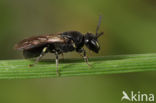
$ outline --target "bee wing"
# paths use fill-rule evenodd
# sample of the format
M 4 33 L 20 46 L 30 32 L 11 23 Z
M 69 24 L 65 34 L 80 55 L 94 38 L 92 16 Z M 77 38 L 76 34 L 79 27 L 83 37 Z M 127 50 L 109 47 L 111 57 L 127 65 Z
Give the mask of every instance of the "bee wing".
M 59 35 L 44 35 L 42 36 L 37 36 L 28 38 L 21 41 L 15 45 L 15 49 L 20 50 L 27 50 L 32 48 L 41 46 L 45 45 L 49 43 L 54 43 L 58 42 L 61 43 L 65 42 L 65 39 L 63 38 Z

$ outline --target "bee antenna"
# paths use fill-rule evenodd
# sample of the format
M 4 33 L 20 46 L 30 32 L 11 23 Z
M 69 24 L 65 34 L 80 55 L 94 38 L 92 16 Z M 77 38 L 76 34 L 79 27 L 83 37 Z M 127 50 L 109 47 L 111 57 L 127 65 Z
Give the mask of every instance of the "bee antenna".
M 98 24 L 96 30 L 96 36 L 98 36 L 98 31 L 100 27 L 102 16 L 100 14 Z
M 98 34 L 97 33 L 96 38 L 97 38 L 104 34 L 104 32 L 102 32 Z

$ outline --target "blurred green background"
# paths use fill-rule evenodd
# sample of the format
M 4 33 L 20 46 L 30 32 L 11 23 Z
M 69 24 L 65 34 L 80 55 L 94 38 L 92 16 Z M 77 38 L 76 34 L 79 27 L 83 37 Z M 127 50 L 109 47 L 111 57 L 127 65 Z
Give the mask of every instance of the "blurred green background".
M 99 55 L 92 53 L 88 51 L 89 57 L 96 56 L 114 55 L 121 54 L 131 54 L 152 53 L 156 52 L 156 2 L 155 0 L 0 0 L 0 59 L 18 59 L 23 58 L 22 53 L 13 49 L 14 44 L 26 37 L 43 34 L 61 32 L 71 30 L 75 30 L 79 31 L 83 33 L 90 32 L 95 32 L 96 26 L 98 22 L 98 18 L 102 13 L 102 24 L 99 31 L 104 31 L 105 35 L 100 38 L 99 42 L 101 45 L 101 49 Z M 122 91 L 125 90 L 129 92 L 132 91 L 140 91 L 143 93 L 152 93 L 156 94 L 156 82 L 155 84 L 156 76 L 156 72 L 143 72 L 141 73 L 113 74 L 111 75 L 89 76 L 76 77 L 56 78 L 37 79 L 19 80 L 0 80 L 0 103 L 60 103 L 121 103 Z M 72 54 L 67 53 L 64 58 L 70 58 L 68 57 Z M 78 53 L 72 53 L 73 57 Z M 53 60 L 53 55 L 50 55 Z

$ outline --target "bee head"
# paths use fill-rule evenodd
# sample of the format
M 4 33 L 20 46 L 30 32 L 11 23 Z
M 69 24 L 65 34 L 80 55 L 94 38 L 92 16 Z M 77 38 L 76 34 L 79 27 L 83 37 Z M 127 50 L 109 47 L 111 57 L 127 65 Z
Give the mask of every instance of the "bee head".
M 101 23 L 101 17 L 100 15 L 99 20 L 96 30 L 96 34 L 90 33 L 86 33 L 84 37 L 84 39 L 85 37 L 84 42 L 87 47 L 88 48 L 96 53 L 98 53 L 100 49 L 100 47 L 98 43 L 98 37 L 99 37 L 104 34 L 104 32 L 98 33 L 99 28 Z
M 86 33 L 85 37 L 85 41 L 84 41 L 87 48 L 95 52 L 96 53 L 98 53 L 100 49 L 100 47 L 98 41 L 98 37 L 100 37 L 103 33 L 104 32 L 99 33 L 101 34 L 95 35 L 91 33 Z

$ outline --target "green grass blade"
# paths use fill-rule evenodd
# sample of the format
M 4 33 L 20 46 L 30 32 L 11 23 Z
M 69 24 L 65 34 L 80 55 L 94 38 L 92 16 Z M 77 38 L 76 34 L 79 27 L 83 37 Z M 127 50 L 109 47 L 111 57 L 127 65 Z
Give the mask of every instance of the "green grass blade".
M 87 67 L 89 66 L 81 59 L 70 59 L 60 60 L 59 66 L 60 74 L 61 74 L 60 77 L 68 76 L 95 75 L 103 74 L 122 73 L 135 72 L 148 71 L 152 71 L 156 70 L 156 54 L 137 54 L 135 55 L 118 55 L 110 56 L 98 57 L 90 58 L 89 60 L 89 64 L 91 64 L 91 67 Z M 33 78 L 52 77 L 57 77 L 56 73 L 56 69 L 55 60 L 44 60 L 40 62 L 33 67 L 29 67 L 28 65 L 33 63 L 35 61 L 25 60 L 0 60 L 0 79 L 14 79 L 29 78 Z

